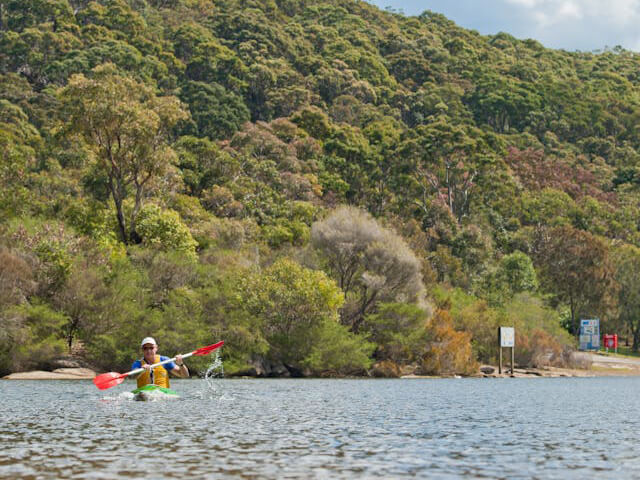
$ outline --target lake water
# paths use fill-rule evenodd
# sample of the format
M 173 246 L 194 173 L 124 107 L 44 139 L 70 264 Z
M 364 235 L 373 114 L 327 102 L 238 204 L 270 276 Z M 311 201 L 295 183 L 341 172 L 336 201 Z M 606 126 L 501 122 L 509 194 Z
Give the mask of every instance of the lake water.
M 98 391 L 90 381 L 0 381 L 0 478 L 260 478 L 498 478 L 640 478 L 640 378 L 602 378 L 339 380 L 175 380 L 171 386 L 183 395 L 178 401 L 134 402 L 119 394 L 135 387 L 132 381 L 105 391 Z

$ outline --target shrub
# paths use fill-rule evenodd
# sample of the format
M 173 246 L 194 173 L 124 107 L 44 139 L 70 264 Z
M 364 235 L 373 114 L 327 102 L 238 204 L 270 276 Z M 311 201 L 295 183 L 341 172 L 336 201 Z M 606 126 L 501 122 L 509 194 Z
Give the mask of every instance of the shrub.
M 31 305 L 26 304 L 8 309 L 0 313 L 0 372 L 19 371 L 46 366 L 52 360 L 65 352 L 65 341 L 62 335 L 63 326 L 68 322 L 68 318 L 64 315 L 51 309 L 48 305 L 40 304 Z
M 367 316 L 362 328 L 362 332 L 377 345 L 376 356 L 377 360 L 390 360 L 399 364 L 407 364 L 418 360 L 428 339 L 426 327 L 429 316 L 429 312 L 415 305 L 398 303 L 386 303 L 379 306 L 378 312 Z
M 357 333 L 366 315 L 374 311 L 377 304 L 381 302 L 401 302 L 410 303 L 420 300 L 424 292 L 420 262 L 402 238 L 393 232 L 382 227 L 369 214 L 353 207 L 341 207 L 331 213 L 327 219 L 313 224 L 311 237 L 313 245 L 324 255 L 329 270 L 347 296 L 347 301 L 341 314 L 343 323 L 349 326 Z
M 465 332 L 456 331 L 453 326 L 453 320 L 447 311 L 439 310 L 430 321 L 427 328 L 429 339 L 427 350 L 422 359 L 421 369 L 424 374 L 458 374 L 467 375 L 473 373 L 477 366 L 473 354 L 471 344 L 471 336 Z
M 318 346 L 319 338 L 328 333 L 326 323 L 338 321 L 338 309 L 345 299 L 338 287 L 322 272 L 307 269 L 289 260 L 284 259 L 278 261 L 263 272 L 252 274 L 240 285 L 238 294 L 243 300 L 244 306 L 248 313 L 259 319 L 264 337 L 270 345 L 269 355 L 272 359 L 293 366 L 301 366 L 308 355 Z M 319 359 L 313 364 L 319 366 Z
M 521 366 L 540 367 L 553 365 L 560 366 L 564 366 L 563 352 L 564 350 L 563 346 L 558 340 L 548 333 L 539 329 L 534 329 L 533 331 L 525 333 L 516 332 L 516 336 L 515 343 L 516 347 L 514 353 L 516 363 Z
M 350 374 L 361 374 L 371 366 L 372 361 L 370 357 L 375 347 L 374 343 L 367 342 L 363 336 L 353 334 L 348 328 L 334 321 L 327 321 L 320 332 L 309 355 L 302 361 L 303 365 L 309 368 L 315 373 Z
M 145 246 L 159 248 L 163 250 L 172 250 L 181 252 L 189 259 L 196 260 L 196 243 L 188 229 L 182 222 L 178 213 L 172 210 L 163 210 L 154 205 L 147 205 L 141 209 L 136 225 L 136 231 Z

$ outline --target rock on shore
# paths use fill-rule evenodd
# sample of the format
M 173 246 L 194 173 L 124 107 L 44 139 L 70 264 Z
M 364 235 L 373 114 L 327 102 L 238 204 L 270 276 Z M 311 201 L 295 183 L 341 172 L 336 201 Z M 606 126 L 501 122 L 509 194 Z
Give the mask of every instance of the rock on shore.
M 60 368 L 52 371 L 33 371 L 13 373 L 1 378 L 7 380 L 81 380 L 92 379 L 97 375 L 93 370 L 86 368 Z

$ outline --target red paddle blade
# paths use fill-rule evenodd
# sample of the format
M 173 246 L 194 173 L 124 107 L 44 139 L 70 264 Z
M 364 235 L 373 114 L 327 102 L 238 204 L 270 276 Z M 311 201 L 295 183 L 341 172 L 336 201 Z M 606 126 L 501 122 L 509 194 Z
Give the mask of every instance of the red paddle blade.
M 95 384 L 98 389 L 103 390 L 113 387 L 122 383 L 126 375 L 123 375 L 116 372 L 109 372 L 97 376 L 93 379 L 93 383 Z
M 224 341 L 217 342 L 219 343 L 199 348 L 192 353 L 195 355 L 206 355 L 210 353 L 224 344 Z

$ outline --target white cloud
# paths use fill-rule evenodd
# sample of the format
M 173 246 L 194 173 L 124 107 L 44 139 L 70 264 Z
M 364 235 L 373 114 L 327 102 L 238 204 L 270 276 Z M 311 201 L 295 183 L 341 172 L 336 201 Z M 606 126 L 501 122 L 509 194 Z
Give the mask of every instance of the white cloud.
M 475 29 L 484 34 L 494 34 L 501 31 L 509 33 L 518 38 L 534 38 L 547 47 L 589 51 L 620 45 L 629 50 L 640 51 L 640 0 L 367 0 L 383 7 L 389 5 L 397 8 L 401 8 L 409 15 L 415 15 L 429 9 L 443 14 L 465 28 Z
M 640 44 L 640 36 L 637 31 L 637 26 L 640 22 L 640 0 L 504 0 L 505 4 L 514 8 L 531 23 L 528 28 L 515 22 L 513 28 L 518 29 L 526 35 L 558 47 L 564 42 L 575 42 L 578 49 L 590 49 L 583 46 L 591 42 L 595 42 L 591 48 L 600 48 L 608 46 L 622 45 L 626 48 L 638 51 Z M 564 48 L 572 49 L 566 45 Z
M 640 17 L 640 0 L 520 0 L 506 0 L 506 3 L 528 10 L 532 17 L 538 21 L 539 25 L 546 25 L 557 24 L 572 19 L 576 20 L 591 19 L 606 23 L 618 25 L 630 25 L 636 23 Z

